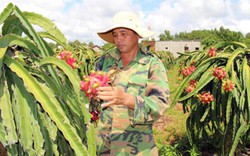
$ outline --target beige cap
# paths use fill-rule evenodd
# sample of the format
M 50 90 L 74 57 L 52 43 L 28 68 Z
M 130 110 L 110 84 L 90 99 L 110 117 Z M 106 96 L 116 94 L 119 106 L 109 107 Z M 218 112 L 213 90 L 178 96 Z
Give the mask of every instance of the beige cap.
M 102 38 L 102 39 L 110 43 L 114 43 L 113 37 L 112 34 L 112 30 L 116 28 L 126 28 L 130 29 L 134 31 L 142 38 L 146 38 L 151 36 L 155 34 L 155 32 L 153 32 L 147 29 L 141 27 L 140 25 L 138 16 L 134 13 L 130 12 L 122 11 L 123 12 L 119 12 L 113 17 L 112 22 L 112 26 L 105 31 L 96 33 Z

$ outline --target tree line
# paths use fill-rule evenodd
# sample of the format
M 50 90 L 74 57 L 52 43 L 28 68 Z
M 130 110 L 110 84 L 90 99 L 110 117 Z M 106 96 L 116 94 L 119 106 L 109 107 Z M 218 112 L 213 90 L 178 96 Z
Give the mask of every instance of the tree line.
M 190 32 L 184 32 L 176 33 L 173 35 L 172 36 L 169 30 L 166 30 L 158 36 L 159 40 L 162 41 L 167 41 L 172 40 L 176 41 L 185 40 L 200 40 L 203 47 L 207 47 L 215 44 L 222 41 L 228 42 L 229 41 L 235 41 L 239 42 L 244 43 L 248 46 L 250 46 L 250 32 L 245 35 L 245 36 L 240 32 L 233 31 L 227 28 L 224 28 L 222 25 L 219 29 L 205 30 L 207 29 L 201 30 L 194 30 Z

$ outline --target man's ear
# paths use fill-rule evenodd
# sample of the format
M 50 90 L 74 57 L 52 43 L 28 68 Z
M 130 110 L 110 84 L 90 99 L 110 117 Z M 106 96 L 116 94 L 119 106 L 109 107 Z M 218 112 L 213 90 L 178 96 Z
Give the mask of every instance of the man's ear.
M 140 38 L 141 38 L 136 32 L 137 36 L 138 41 Z

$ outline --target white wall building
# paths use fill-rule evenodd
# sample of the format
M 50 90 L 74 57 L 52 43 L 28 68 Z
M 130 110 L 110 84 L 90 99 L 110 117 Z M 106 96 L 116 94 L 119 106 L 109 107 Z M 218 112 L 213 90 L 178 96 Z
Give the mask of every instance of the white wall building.
M 178 52 L 182 53 L 192 51 L 199 50 L 201 49 L 201 45 L 200 41 L 194 41 L 190 40 L 192 41 L 156 41 L 154 47 L 154 49 L 157 53 L 157 51 L 168 51 L 172 53 L 174 53 L 172 54 L 176 57 L 180 56 L 178 54 Z

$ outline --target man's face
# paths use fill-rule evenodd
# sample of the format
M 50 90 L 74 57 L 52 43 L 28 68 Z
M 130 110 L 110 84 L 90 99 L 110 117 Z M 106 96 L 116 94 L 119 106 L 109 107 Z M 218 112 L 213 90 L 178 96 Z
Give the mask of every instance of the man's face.
M 139 38 L 138 34 L 133 31 L 129 29 L 123 28 L 117 28 L 112 31 L 113 38 L 116 46 L 122 54 L 123 53 L 127 53 L 132 52 L 135 48 L 137 51 L 138 47 L 138 41 L 140 37 Z

